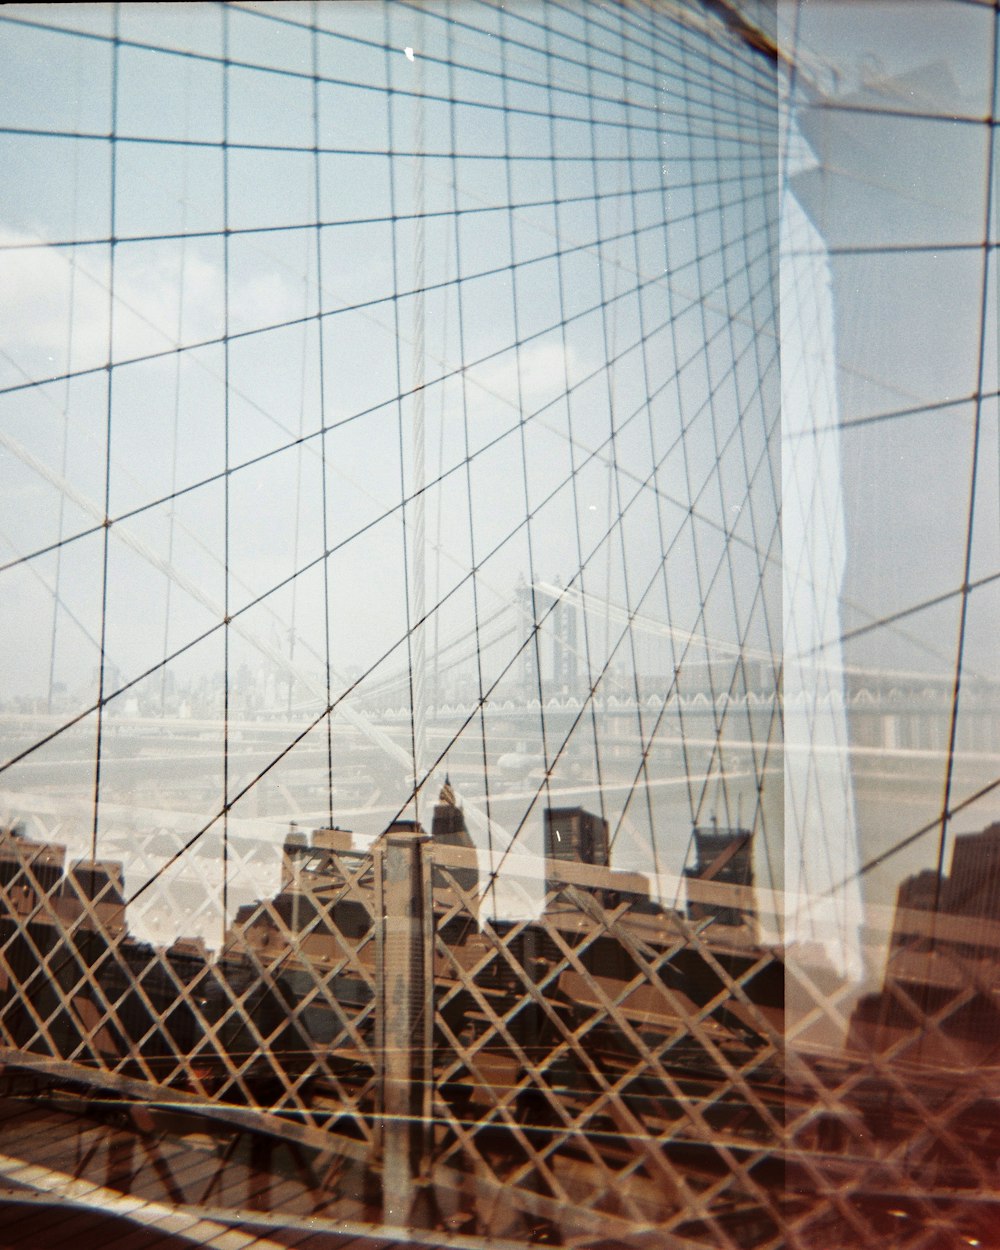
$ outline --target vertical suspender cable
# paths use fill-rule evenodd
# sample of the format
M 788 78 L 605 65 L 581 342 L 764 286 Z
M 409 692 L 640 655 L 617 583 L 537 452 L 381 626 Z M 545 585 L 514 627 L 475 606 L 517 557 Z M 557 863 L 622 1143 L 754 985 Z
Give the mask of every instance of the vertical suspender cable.
M 413 528 L 412 571 L 413 610 L 412 616 L 413 640 L 413 783 L 415 818 L 419 820 L 420 786 L 426 759 L 426 708 L 425 685 L 426 652 L 425 605 L 425 566 L 426 544 L 425 513 L 425 248 L 425 116 L 423 96 L 424 78 L 422 47 L 419 40 L 414 59 L 416 66 L 416 97 L 413 101 L 413 222 L 414 240 L 412 327 L 412 392 L 413 414 L 412 444 L 413 464 Z M 422 22 L 418 21 L 417 31 L 422 31 Z
M 223 276 L 224 360 L 224 617 L 223 643 L 224 651 L 223 726 L 223 777 L 222 916 L 221 920 L 222 942 L 224 947 L 228 917 L 228 843 L 230 798 L 229 781 L 230 623 L 230 400 L 231 378 L 230 307 L 230 232 L 229 101 L 229 8 L 224 6 L 222 31 L 223 43 L 222 87 L 223 125 L 223 227 L 224 272 Z
M 93 816 L 91 839 L 91 860 L 97 860 L 104 718 L 105 688 L 107 672 L 106 660 L 111 478 L 115 315 L 115 272 L 117 237 L 116 213 L 118 92 L 120 49 L 120 8 L 117 3 L 114 8 L 114 30 L 112 64 L 110 154 L 110 205 L 108 309 L 108 343 L 105 444 L 104 517 L 102 562 L 100 643 L 94 783 Z

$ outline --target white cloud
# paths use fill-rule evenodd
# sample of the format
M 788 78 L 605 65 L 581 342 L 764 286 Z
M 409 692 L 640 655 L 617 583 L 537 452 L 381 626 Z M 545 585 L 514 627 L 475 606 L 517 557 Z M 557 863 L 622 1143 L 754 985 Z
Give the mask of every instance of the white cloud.
M 110 259 L 107 247 L 58 248 L 35 245 L 31 236 L 0 227 L 0 313 L 7 328 L 4 358 L 0 363 L 0 384 L 9 385 L 59 376 L 67 372 L 99 368 L 107 363 L 110 307 Z M 224 280 L 217 247 L 211 242 L 189 241 L 183 249 L 173 242 L 120 248 L 114 261 L 114 359 L 116 363 L 221 336 L 224 331 Z M 245 328 L 278 322 L 301 314 L 302 294 L 282 275 L 262 264 L 261 269 L 231 285 L 230 302 L 233 323 Z
M 538 342 L 522 347 L 516 358 L 512 352 L 468 370 L 468 378 L 471 384 L 470 399 L 476 394 L 498 398 L 516 412 L 518 397 L 518 374 L 520 374 L 521 401 L 526 414 L 531 414 L 565 393 L 567 375 L 570 387 L 586 372 L 577 353 L 570 344 L 565 350 L 555 342 Z

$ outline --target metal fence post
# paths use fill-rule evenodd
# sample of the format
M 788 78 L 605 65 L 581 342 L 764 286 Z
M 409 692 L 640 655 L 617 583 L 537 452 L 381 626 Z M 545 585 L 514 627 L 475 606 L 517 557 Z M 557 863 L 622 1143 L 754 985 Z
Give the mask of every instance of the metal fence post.
M 410 1218 L 415 1194 L 415 1181 L 421 1170 L 422 1123 L 428 1058 L 424 1044 L 424 1023 L 427 1003 L 425 909 L 421 852 L 428 838 L 417 825 L 395 826 L 384 835 L 382 858 L 382 955 L 377 982 L 380 1035 L 383 1040 L 380 1098 L 382 1123 L 383 1217 L 385 1224 L 404 1227 Z

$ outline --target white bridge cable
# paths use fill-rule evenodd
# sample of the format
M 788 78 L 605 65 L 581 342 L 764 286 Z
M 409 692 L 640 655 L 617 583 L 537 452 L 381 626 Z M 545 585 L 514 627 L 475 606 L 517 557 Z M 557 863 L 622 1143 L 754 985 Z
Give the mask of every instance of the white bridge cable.
M 328 721 L 331 714 L 338 713 L 353 727 L 363 733 L 370 741 L 374 742 L 387 757 L 401 766 L 408 757 L 415 782 L 420 776 L 431 775 L 424 762 L 426 747 L 426 703 L 425 670 L 427 666 L 425 636 L 429 621 L 433 618 L 436 623 L 439 619 L 438 610 L 450 595 L 444 596 L 434 595 L 438 601 L 428 611 L 425 599 L 426 570 L 425 555 L 427 551 L 425 513 L 427 493 L 444 479 L 444 468 L 440 465 L 438 479 L 426 481 L 425 455 L 423 446 L 425 437 L 424 398 L 428 384 L 425 377 L 424 360 L 429 357 L 438 361 L 442 372 L 440 377 L 432 379 L 430 385 L 445 381 L 450 377 L 461 377 L 463 388 L 467 382 L 471 387 L 478 387 L 486 393 L 493 393 L 506 406 L 513 407 L 518 415 L 518 423 L 510 427 L 502 437 L 521 431 L 523 441 L 527 421 L 535 421 L 537 427 L 567 441 L 575 456 L 578 451 L 582 458 L 575 459 L 573 471 L 555 486 L 557 492 L 571 482 L 575 488 L 578 474 L 587 464 L 597 464 L 614 473 L 619 493 L 619 526 L 622 513 L 622 488 L 625 481 L 629 482 L 630 504 L 644 492 L 651 492 L 659 498 L 661 490 L 656 481 L 648 478 L 643 480 L 633 467 L 620 463 L 615 453 L 614 441 L 634 418 L 646 415 L 647 407 L 641 404 L 630 415 L 623 417 L 616 414 L 609 440 L 595 446 L 593 439 L 583 438 L 572 430 L 568 431 L 557 421 L 549 419 L 545 414 L 554 401 L 535 412 L 524 412 L 521 404 L 481 381 L 470 369 L 475 362 L 456 363 L 448 360 L 446 354 L 439 357 L 426 346 L 425 323 L 428 305 L 427 298 L 435 288 L 453 286 L 460 291 L 463 284 L 467 285 L 481 275 L 477 273 L 466 273 L 460 270 L 457 276 L 441 284 L 427 284 L 422 271 L 425 248 L 425 221 L 430 215 L 425 212 L 424 195 L 424 179 L 442 181 L 438 171 L 430 168 L 424 154 L 423 117 L 424 101 L 436 101 L 440 97 L 434 92 L 425 92 L 423 82 L 424 64 L 417 47 L 415 56 L 409 59 L 414 62 L 415 87 L 397 93 L 411 110 L 414 129 L 410 158 L 412 162 L 414 185 L 414 212 L 409 215 L 413 225 L 414 253 L 414 279 L 412 292 L 402 292 L 397 289 L 383 300 L 377 300 L 359 310 L 364 317 L 372 316 L 374 305 L 391 300 L 398 309 L 400 298 L 411 297 L 412 323 L 409 335 L 401 328 L 397 336 L 397 342 L 408 342 L 411 349 L 411 389 L 405 393 L 401 386 L 395 403 L 409 397 L 413 420 L 412 429 L 413 472 L 409 486 L 402 491 L 400 500 L 385 510 L 384 515 L 390 515 L 393 510 L 401 509 L 407 523 L 404 529 L 409 545 L 409 570 L 412 580 L 412 608 L 410 625 L 404 638 L 398 639 L 382 659 L 377 662 L 372 671 L 405 641 L 410 649 L 411 659 L 408 666 L 413 687 L 411 699 L 413 722 L 411 751 L 407 753 L 394 736 L 376 724 L 356 705 L 361 689 L 357 682 L 350 683 L 340 674 L 336 674 L 338 682 L 344 686 L 344 694 L 334 701 L 328 688 L 324 691 L 320 682 L 303 669 L 294 651 L 296 640 L 292 641 L 293 655 L 284 655 L 281 648 L 260 637 L 240 618 L 245 608 L 239 607 L 234 611 L 227 610 L 226 604 L 220 606 L 212 595 L 206 593 L 196 580 L 175 567 L 172 560 L 166 559 L 147 543 L 130 533 L 124 518 L 113 518 L 86 500 L 86 493 L 65 480 L 65 475 L 56 473 L 36 454 L 5 431 L 0 434 L 0 439 L 7 450 L 18 456 L 21 461 L 56 487 L 64 500 L 70 500 L 93 519 L 94 525 L 90 532 L 104 530 L 104 540 L 117 538 L 144 561 L 163 575 L 170 586 L 183 591 L 208 611 L 214 620 L 224 622 L 226 632 L 235 631 L 235 635 L 251 644 L 255 650 L 265 658 L 276 671 L 285 673 L 288 679 L 289 699 L 294 684 L 315 699 Z M 616 191 L 607 192 L 597 182 L 597 161 L 603 158 L 598 152 L 594 137 L 597 130 L 606 124 L 603 120 L 598 121 L 593 112 L 594 82 L 590 81 L 584 96 L 592 102 L 589 126 L 592 141 L 589 161 L 593 173 L 594 183 L 591 195 L 578 198 L 593 205 L 596 214 L 597 238 L 568 246 L 567 241 L 572 238 L 572 231 L 567 232 L 560 221 L 555 228 L 556 249 L 548 254 L 560 263 L 578 249 L 581 255 L 597 257 L 603 274 L 613 275 L 615 279 L 614 295 L 603 290 L 600 304 L 595 306 L 602 318 L 618 318 L 620 308 L 625 308 L 621 301 L 630 298 L 641 298 L 641 292 L 647 287 L 666 287 L 672 289 L 680 304 L 687 308 L 705 307 L 706 299 L 714 311 L 745 323 L 748 328 L 755 323 L 755 318 L 743 308 L 732 308 L 724 290 L 725 280 L 713 291 L 685 288 L 685 284 L 677 278 L 688 265 L 698 266 L 712 253 L 707 250 L 705 256 L 698 255 L 691 263 L 684 259 L 664 273 L 643 273 L 637 240 L 640 233 L 649 229 L 660 229 L 655 223 L 649 227 L 641 223 L 637 211 L 628 223 L 632 229 L 613 231 L 607 228 L 607 219 L 602 217 L 598 207 L 607 195 L 612 203 L 618 203 L 620 211 L 631 195 L 633 207 L 637 203 L 636 196 L 645 193 L 633 187 L 626 193 L 624 181 L 620 183 Z M 660 638 L 685 650 L 692 642 L 692 633 L 672 627 L 664 627 L 628 604 L 623 608 L 611 602 L 611 595 L 606 593 L 602 600 L 596 599 L 592 593 L 576 587 L 574 574 L 567 588 L 560 587 L 552 602 L 571 604 L 583 614 L 585 634 L 589 629 L 588 617 L 597 613 L 606 624 L 625 625 L 632 650 L 631 661 L 634 669 L 636 662 L 635 641 L 640 635 L 655 639 Z M 256 396 L 249 396 L 249 402 L 282 429 L 286 429 L 289 439 L 287 446 L 295 449 L 300 462 L 303 454 L 325 459 L 316 442 L 317 435 L 322 438 L 335 427 L 324 416 L 320 430 L 306 436 L 286 427 L 285 423 L 266 412 L 268 405 L 261 403 Z M 715 519 L 712 507 L 702 512 L 693 506 L 709 484 L 705 481 L 694 500 L 670 499 L 671 503 L 684 509 L 692 524 L 696 519 L 724 535 L 727 548 L 730 544 L 743 548 L 747 546 L 746 534 L 734 532 L 735 528 Z M 317 292 L 320 302 L 320 310 L 314 314 L 307 307 L 303 318 L 293 318 L 280 323 L 276 321 L 254 327 L 252 333 L 261 333 L 281 326 L 288 328 L 297 325 L 316 325 L 319 329 L 321 345 L 323 340 L 324 319 L 339 310 L 323 311 L 324 295 L 328 299 L 326 276 L 322 266 L 317 264 Z M 512 626 L 505 622 L 502 615 L 504 608 L 483 618 L 481 624 L 484 630 L 479 639 L 479 646 L 487 649 L 509 639 Z M 650 327 L 636 338 L 613 333 L 606 344 L 606 354 L 610 353 L 624 361 L 637 346 L 644 347 L 646 337 L 656 334 L 661 327 Z M 491 553 L 478 559 L 472 572 L 474 577 L 484 590 L 489 589 L 509 605 L 511 601 L 510 590 L 502 593 L 499 585 L 491 585 L 489 574 Z M 473 630 L 452 637 L 443 650 L 451 649 L 451 659 L 460 664 L 466 658 Z M 739 655 L 739 644 L 732 642 L 716 646 L 716 639 L 706 638 L 703 644 L 705 652 L 722 659 Z M 626 151 L 624 137 L 645 128 L 636 121 L 638 113 L 629 113 L 627 122 L 617 127 L 624 143 L 618 145 L 617 157 L 621 166 L 621 157 Z M 538 651 L 541 639 L 541 628 L 548 614 L 536 609 L 528 638 L 523 640 Z M 561 90 L 559 77 L 551 71 L 559 62 L 559 55 L 547 57 L 547 69 L 544 83 L 551 94 Z M 172 350 L 175 361 L 182 352 L 192 351 L 199 345 L 203 346 L 217 340 L 200 340 L 196 343 L 180 343 L 181 332 L 175 330 L 169 337 L 176 341 Z M 509 181 L 505 208 L 511 229 L 519 211 L 512 185 Z M 436 544 L 436 560 L 446 560 L 457 565 L 467 578 L 469 574 L 468 565 L 458 560 L 440 544 Z M 526 517 L 494 550 L 498 550 L 522 526 L 526 527 L 530 545 L 531 517 L 539 508 L 526 504 Z M 619 687 L 623 680 L 617 672 L 609 669 L 600 679 L 604 693 Z M 692 179 L 692 186 L 696 186 L 699 180 L 706 178 L 718 180 L 720 187 L 726 185 L 729 181 L 717 164 L 716 169 L 701 172 L 698 179 Z M 527 273 L 527 266 L 534 264 L 537 258 L 533 253 L 522 262 L 515 254 L 511 259 L 516 282 L 522 270 Z M 583 660 L 589 674 L 590 664 L 586 656 L 586 646 L 582 651 L 577 643 L 565 642 L 565 650 L 578 661 Z M 615 240 L 628 241 L 634 245 L 631 262 L 623 260 L 621 252 L 608 247 Z M 512 117 L 531 114 L 531 110 L 520 109 L 511 96 L 510 107 L 504 111 L 505 125 L 510 125 Z M 509 345 L 517 353 L 536 336 L 531 334 L 522 336 L 515 329 L 514 342 Z M 541 589 L 546 596 L 552 596 L 554 585 L 532 575 L 530 583 L 531 587 Z M 482 831 L 484 818 L 475 811 L 475 803 L 466 804 L 471 824 Z M 332 84 L 335 80 L 318 72 L 318 62 L 314 61 L 312 79 L 314 90 L 319 83 Z M 166 655 L 159 667 L 165 668 L 168 663 L 200 640 L 196 639 Z M 298 586 L 297 578 L 311 566 L 307 565 L 301 569 L 295 568 L 290 578 L 283 579 L 274 589 L 281 585 Z M 388 676 L 376 686 L 373 682 L 367 694 L 384 694 L 393 678 Z M 649 104 L 650 115 L 656 117 L 656 126 L 652 128 L 658 133 L 671 133 L 664 129 L 664 118 L 657 116 L 658 108 Z M 319 660 L 323 658 L 307 640 L 301 639 L 302 654 Z M 554 149 L 552 155 L 553 182 L 553 205 L 562 202 L 555 179 L 556 162 Z M 550 130 L 563 115 L 553 108 L 551 107 L 545 112 Z M 722 115 L 718 101 L 713 101 L 709 116 L 716 127 Z M 245 466 L 227 462 L 225 477 L 226 483 Z M 241 65 L 239 61 L 226 55 L 222 71 L 227 74 Z M 242 584 L 234 573 L 227 575 L 227 591 L 234 590 Z M 516 81 L 516 76 L 503 73 L 499 75 L 504 91 Z M 602 370 L 614 368 L 614 361 L 609 359 L 606 363 L 591 372 L 588 377 L 599 377 Z M 769 548 L 757 553 L 757 558 L 767 564 L 774 559 Z M 585 52 L 573 70 L 579 80 L 579 69 L 588 64 L 589 52 Z M 528 224 L 529 230 L 546 232 L 548 227 L 536 219 Z M 223 335 L 226 350 L 244 332 Z M 399 58 L 401 49 L 389 47 L 390 40 L 385 40 L 386 55 Z M 452 108 L 461 103 L 460 94 L 450 91 L 448 102 Z M 318 197 L 315 206 L 317 241 L 320 229 L 320 203 Z M 115 370 L 133 362 L 131 358 L 113 362 Z M 320 133 L 317 129 L 313 148 L 314 154 L 320 151 Z M 322 559 L 325 570 L 331 550 L 324 540 L 325 551 Z M 238 394 L 239 379 L 237 377 L 226 393 Z M 610 641 L 603 651 L 609 652 L 609 659 L 618 652 L 618 646 L 611 648 Z M 312 30 L 313 45 L 327 32 Z M 171 527 L 184 528 L 179 517 L 171 517 Z M 140 359 L 152 360 L 167 353 L 148 353 Z M 67 377 L 85 376 L 86 370 L 71 370 Z M 509 843 L 511 835 L 499 830 L 501 843 Z M 225 813 L 236 799 L 227 795 L 224 804 Z M 751 126 L 750 115 L 740 116 L 741 125 Z M 568 377 L 566 395 L 570 395 L 575 387 L 581 385 L 579 381 L 570 386 Z M 135 682 L 130 682 L 108 697 L 112 697 L 133 686 Z M 682 53 L 681 73 L 685 76 L 693 72 L 684 64 Z M 622 19 L 620 35 L 623 41 L 629 38 Z M 626 59 L 628 67 L 627 76 L 634 74 L 636 66 Z M 457 227 L 459 219 L 457 200 L 452 215 Z M 655 83 L 651 80 L 643 83 L 643 90 L 651 91 Z M 359 486 L 371 497 L 377 498 L 362 481 Z M 623 286 L 618 283 L 619 276 L 634 279 Z M 675 365 L 678 373 L 688 366 L 678 360 Z M 255 602 L 264 602 L 272 591 L 258 596 Z M 124 475 L 129 475 L 129 466 L 122 464 L 119 469 Z M 564 313 L 559 324 L 564 332 L 567 321 Z M 586 567 L 592 557 L 585 557 L 581 563 L 581 570 Z M 540 685 L 539 690 L 539 707 L 545 705 Z M 156 503 L 143 504 L 140 511 L 155 507 Z M 748 198 L 748 188 L 742 184 L 743 199 Z M 428 13 L 427 21 L 436 20 L 438 14 Z M 225 150 L 237 150 L 239 144 L 229 144 Z M 193 484 L 184 488 L 185 491 L 197 489 L 199 484 Z M 70 539 L 59 543 L 57 549 L 61 551 Z M 547 779 L 552 769 L 546 762 L 545 773 Z M 130 40 L 122 40 L 122 47 L 131 47 Z M 727 201 L 733 205 L 741 202 L 738 197 Z M 482 453 L 477 451 L 463 463 L 467 465 L 470 459 Z M 262 458 L 255 457 L 251 463 L 262 464 Z M 515 297 L 514 316 L 518 316 L 518 305 Z M 497 621 L 496 628 L 488 623 L 495 617 Z M 523 25 L 519 16 L 516 22 L 520 30 Z M 540 656 L 536 656 L 536 666 L 540 669 Z M 436 646 L 435 651 L 438 663 L 441 657 Z M 340 466 L 331 465 L 332 470 L 335 474 Z M 753 237 L 753 233 L 748 230 L 746 238 Z M 510 41 L 513 48 L 518 41 L 514 39 Z M 445 392 L 443 387 L 441 392 L 443 405 Z M 581 314 L 571 314 L 570 321 Z M 624 338 L 624 344 L 619 352 L 619 344 Z M 695 647 L 700 644 L 695 633 Z M 333 676 L 334 670 L 328 666 L 328 672 Z M 676 55 L 671 63 L 677 67 Z M 625 178 L 621 169 L 617 177 Z M 620 538 L 624 541 L 623 531 L 619 530 Z M 415 796 L 419 787 L 416 783 L 414 787 Z M 488 360 L 490 356 L 482 356 L 482 360 Z M 425 20 L 422 11 L 419 20 Z M 234 14 L 239 11 L 238 6 L 233 10 Z M 319 107 L 314 107 L 317 117 Z M 207 478 L 206 482 L 219 479 Z M 511 167 L 508 161 L 508 177 Z M 512 29 L 515 19 L 511 17 Z M 184 228 L 185 238 L 189 232 Z M 741 241 L 746 248 L 746 239 Z M 484 269 L 484 273 L 495 272 Z M 329 641 L 329 627 L 326 635 Z M 590 698 L 595 694 L 592 688 Z M 664 558 L 669 553 L 665 549 Z M 99 701 L 103 707 L 105 700 Z M 452 183 L 455 175 L 452 170 Z M 669 378 L 665 385 L 671 384 Z M 640 489 L 634 491 L 636 484 Z M 277 454 L 270 451 L 267 455 Z M 456 661 L 456 652 L 460 654 Z M 74 718 L 75 723 L 81 718 Z M 603 23 L 597 22 L 599 28 Z

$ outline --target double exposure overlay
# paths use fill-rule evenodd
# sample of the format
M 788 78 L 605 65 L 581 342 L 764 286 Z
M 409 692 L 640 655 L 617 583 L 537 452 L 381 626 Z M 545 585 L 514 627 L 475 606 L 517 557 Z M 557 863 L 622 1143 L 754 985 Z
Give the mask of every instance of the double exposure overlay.
M 985 0 L 731 0 L 319 3 L 9 5 L 1 10 L 0 435 L 0 1241 L 5 1246 L 334 1246 L 819 1248 L 1000 1246 L 1000 479 L 996 135 L 1000 9 Z

